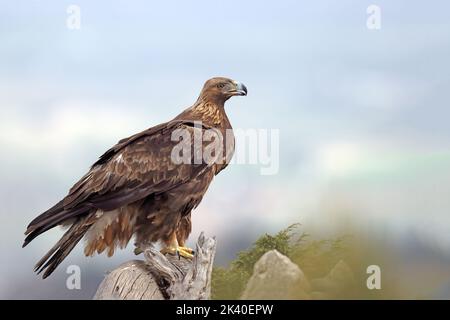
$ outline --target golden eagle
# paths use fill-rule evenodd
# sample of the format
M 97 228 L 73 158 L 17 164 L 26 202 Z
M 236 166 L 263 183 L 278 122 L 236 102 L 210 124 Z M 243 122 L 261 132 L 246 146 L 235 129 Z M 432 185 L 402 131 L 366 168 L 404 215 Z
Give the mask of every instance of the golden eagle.
M 37 217 L 28 225 L 25 235 L 24 246 L 44 232 L 56 226 L 68 226 L 69 228 L 61 238 L 35 266 L 35 270 L 39 273 L 45 270 L 43 278 L 48 277 L 84 236 L 86 242 L 84 252 L 87 257 L 107 250 L 108 256 L 112 256 L 116 247 L 124 248 L 132 237 L 135 237 L 136 253 L 142 252 L 148 246 L 157 241 L 161 241 L 164 246 L 161 251 L 192 258 L 193 251 L 184 245 L 191 231 L 191 211 L 199 205 L 214 176 L 227 166 L 234 151 L 234 138 L 231 125 L 224 109 L 224 104 L 231 96 L 247 95 L 247 89 L 243 84 L 224 77 L 215 77 L 206 82 L 196 102 L 172 120 L 153 127 L 122 140 L 103 154 L 84 176 L 71 188 L 68 195 L 54 206 Z M 206 161 L 203 156 L 198 161 L 198 153 L 206 150 L 209 146 L 208 141 L 201 141 L 200 147 L 195 145 L 196 138 L 210 129 L 218 133 L 212 140 L 219 141 L 222 152 L 211 152 L 215 161 Z M 174 161 L 174 149 L 181 144 L 180 139 L 175 139 L 177 131 L 184 135 L 184 146 L 188 143 L 187 161 Z

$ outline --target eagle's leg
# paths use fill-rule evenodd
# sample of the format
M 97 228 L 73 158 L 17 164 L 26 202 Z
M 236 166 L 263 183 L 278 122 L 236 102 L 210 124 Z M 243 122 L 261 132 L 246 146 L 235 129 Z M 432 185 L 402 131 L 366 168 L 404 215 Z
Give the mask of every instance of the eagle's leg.
M 176 237 L 179 245 L 182 249 L 182 250 L 186 251 L 190 254 L 195 254 L 194 250 L 185 246 L 186 241 L 188 237 L 191 232 L 192 227 L 191 220 L 191 215 L 190 213 L 188 214 L 183 216 L 178 225 L 176 232 Z
M 174 255 L 178 255 L 189 259 L 193 258 L 193 250 L 185 247 L 179 246 L 178 239 L 177 241 L 176 233 L 174 232 L 167 241 L 164 241 L 165 247 L 161 249 L 161 251 L 160 252 L 164 254 L 168 253 Z

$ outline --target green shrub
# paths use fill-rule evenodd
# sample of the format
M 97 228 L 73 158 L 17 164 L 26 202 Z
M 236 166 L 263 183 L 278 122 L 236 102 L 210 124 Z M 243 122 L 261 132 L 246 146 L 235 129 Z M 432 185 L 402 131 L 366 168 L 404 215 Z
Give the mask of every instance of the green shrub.
M 254 265 L 264 253 L 274 249 L 287 256 L 300 267 L 308 278 L 313 278 L 325 276 L 329 271 L 339 260 L 344 259 L 346 254 L 344 237 L 332 240 L 309 240 L 309 234 L 299 232 L 300 224 L 294 224 L 290 226 L 274 235 L 265 234 L 255 241 L 253 245 L 248 249 L 238 253 L 236 259 L 231 262 L 228 268 L 218 267 L 214 267 L 212 275 L 212 299 L 238 299 L 242 292 L 248 280 L 252 274 Z

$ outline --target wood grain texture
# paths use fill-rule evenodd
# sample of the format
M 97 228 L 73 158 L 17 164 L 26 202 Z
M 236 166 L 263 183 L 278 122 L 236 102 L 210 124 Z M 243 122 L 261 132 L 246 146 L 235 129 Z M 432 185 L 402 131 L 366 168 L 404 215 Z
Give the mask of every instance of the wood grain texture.
M 195 255 L 193 260 L 186 259 L 168 254 L 164 255 L 154 249 L 147 249 L 144 254 L 146 261 L 136 260 L 126 262 L 108 274 L 98 288 L 94 298 L 96 300 L 160 300 L 164 299 L 175 300 L 183 299 L 192 300 L 205 300 L 210 299 L 211 289 L 211 276 L 216 247 L 216 239 L 205 237 L 203 233 L 200 234 L 196 247 Z

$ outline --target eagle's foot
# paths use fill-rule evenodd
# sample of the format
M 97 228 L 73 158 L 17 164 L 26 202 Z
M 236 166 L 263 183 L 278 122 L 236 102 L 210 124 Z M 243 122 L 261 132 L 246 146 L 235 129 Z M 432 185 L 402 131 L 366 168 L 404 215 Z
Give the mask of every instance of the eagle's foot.
M 193 258 L 194 250 L 191 249 L 187 247 L 183 247 L 177 246 L 175 247 L 166 247 L 160 250 L 162 251 L 159 251 L 163 254 L 169 254 L 176 255 L 179 257 L 183 257 L 188 259 L 192 259 Z
M 186 257 L 184 258 L 188 258 L 192 259 L 194 257 L 195 251 L 192 249 L 188 247 L 182 247 L 184 246 L 177 248 L 180 250 L 178 251 L 180 255 Z M 180 253 L 183 252 L 183 254 Z

